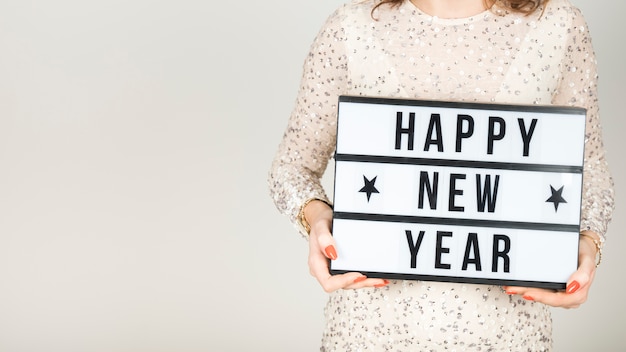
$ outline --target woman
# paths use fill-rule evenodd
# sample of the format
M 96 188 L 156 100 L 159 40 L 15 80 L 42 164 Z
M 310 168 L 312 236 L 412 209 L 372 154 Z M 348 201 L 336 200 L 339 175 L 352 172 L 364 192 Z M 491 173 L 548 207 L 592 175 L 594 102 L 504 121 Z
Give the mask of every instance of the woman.
M 465 0 L 366 0 L 344 5 L 331 15 L 315 39 L 305 63 L 301 86 L 293 113 L 270 172 L 270 189 L 277 207 L 295 223 L 304 225 L 309 237 L 309 264 L 311 273 L 330 295 L 325 312 L 327 321 L 322 344 L 322 351 L 398 350 L 546 351 L 552 348 L 550 306 L 574 308 L 586 301 L 613 208 L 612 182 L 605 159 L 598 113 L 595 59 L 585 21 L 580 12 L 566 0 L 505 0 L 499 1 Z M 332 209 L 320 181 L 335 147 L 337 99 L 338 95 L 354 95 L 473 102 L 579 106 L 587 109 L 587 117 L 583 195 L 578 269 L 568 281 L 566 290 L 561 292 L 535 288 L 461 284 L 418 281 L 389 281 L 356 273 L 330 275 L 327 261 L 338 258 L 331 232 Z

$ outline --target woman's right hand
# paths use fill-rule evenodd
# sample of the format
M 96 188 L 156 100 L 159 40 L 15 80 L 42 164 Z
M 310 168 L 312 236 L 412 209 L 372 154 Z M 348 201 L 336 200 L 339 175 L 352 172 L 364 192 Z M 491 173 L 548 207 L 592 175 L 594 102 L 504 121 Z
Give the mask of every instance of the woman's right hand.
M 382 287 L 387 285 L 389 281 L 382 279 L 368 278 L 363 274 L 356 272 L 351 272 L 343 274 L 331 275 L 329 268 L 329 260 L 333 260 L 337 259 L 336 245 L 333 237 L 331 233 L 332 213 L 332 209 L 325 203 L 321 201 L 312 201 L 307 204 L 304 210 L 304 214 L 310 227 L 309 250 L 309 255 L 308 264 L 311 275 L 315 277 L 326 292 L 331 292 L 340 289 L 354 289 L 368 287 Z

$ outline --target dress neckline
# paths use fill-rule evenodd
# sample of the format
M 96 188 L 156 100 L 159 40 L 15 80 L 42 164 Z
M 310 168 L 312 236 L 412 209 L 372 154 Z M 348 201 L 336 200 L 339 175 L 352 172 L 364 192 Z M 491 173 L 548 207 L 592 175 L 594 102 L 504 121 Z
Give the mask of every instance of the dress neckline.
M 426 13 L 422 10 L 410 0 L 404 0 L 403 5 L 406 10 L 413 11 L 418 15 L 427 19 L 431 22 L 443 25 L 458 25 L 468 23 L 476 22 L 487 19 L 494 15 L 491 9 L 487 9 L 481 12 L 471 16 L 458 18 L 444 18 L 430 15 Z

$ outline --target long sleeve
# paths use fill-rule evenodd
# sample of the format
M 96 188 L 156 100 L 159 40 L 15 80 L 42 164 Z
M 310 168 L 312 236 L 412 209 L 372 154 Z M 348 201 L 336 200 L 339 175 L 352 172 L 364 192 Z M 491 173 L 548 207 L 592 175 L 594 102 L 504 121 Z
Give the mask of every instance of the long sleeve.
M 583 190 L 581 216 L 581 230 L 591 230 L 604 237 L 611 219 L 614 203 L 613 181 L 608 168 L 602 136 L 602 131 L 598 105 L 596 60 L 588 29 L 584 19 L 579 10 L 574 8 L 572 12 L 573 20 L 572 26 L 569 31 L 569 38 L 562 69 L 562 74 L 558 90 L 553 100 L 553 104 L 582 107 L 587 109 L 583 182 Z
M 301 206 L 307 199 L 317 198 L 330 202 L 320 181 L 335 148 L 336 132 L 336 114 L 339 95 L 347 89 L 347 57 L 344 53 L 343 43 L 343 32 L 340 19 L 341 8 L 327 19 L 328 20 L 315 39 L 304 63 L 301 83 L 294 109 L 289 119 L 287 127 L 272 164 L 268 179 L 271 196 L 280 212 L 288 216 L 294 225 Z

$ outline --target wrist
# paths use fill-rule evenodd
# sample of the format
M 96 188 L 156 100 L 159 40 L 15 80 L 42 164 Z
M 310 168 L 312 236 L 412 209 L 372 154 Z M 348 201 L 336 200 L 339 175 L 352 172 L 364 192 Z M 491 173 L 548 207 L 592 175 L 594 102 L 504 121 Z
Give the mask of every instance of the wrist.
M 589 230 L 584 231 L 580 232 L 580 239 L 588 243 L 595 251 L 595 257 L 596 267 L 598 267 L 602 260 L 602 249 L 604 244 L 603 237 L 602 237 L 594 232 Z
M 328 222 L 332 221 L 332 206 L 324 200 L 316 198 L 312 198 L 305 201 L 301 207 L 298 217 L 298 221 L 306 234 L 310 234 L 311 230 L 321 222 Z M 330 226 L 329 222 L 326 226 Z

